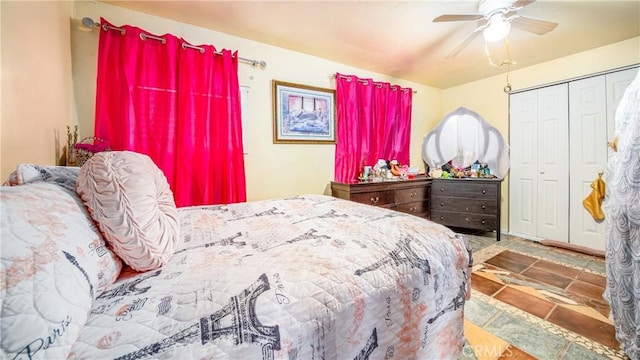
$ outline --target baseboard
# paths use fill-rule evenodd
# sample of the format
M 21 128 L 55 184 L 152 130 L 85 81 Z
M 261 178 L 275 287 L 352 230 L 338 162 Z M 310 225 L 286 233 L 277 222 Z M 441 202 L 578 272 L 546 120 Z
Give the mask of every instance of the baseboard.
M 547 246 L 551 246 L 570 250 L 604 258 L 606 253 L 602 250 L 599 250 L 573 244 L 552 240 L 545 240 L 540 240 L 540 244 Z
M 535 242 L 539 242 L 545 239 L 525 234 L 518 233 L 507 231 L 506 234 L 512 236 Z

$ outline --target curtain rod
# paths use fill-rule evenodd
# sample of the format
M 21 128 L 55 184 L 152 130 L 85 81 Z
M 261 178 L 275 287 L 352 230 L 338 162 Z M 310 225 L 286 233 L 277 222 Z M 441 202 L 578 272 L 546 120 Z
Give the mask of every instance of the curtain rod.
M 407 91 L 410 89 L 406 88 L 402 88 L 401 86 L 397 85 L 391 85 L 391 89 L 395 91 L 398 90 L 395 88 L 399 87 L 401 91 Z M 370 80 L 365 79 L 361 79 L 356 77 L 357 81 L 363 83 L 364 85 L 368 85 L 369 81 Z M 350 81 L 352 81 L 351 76 L 343 75 L 340 74 L 339 76 L 344 79 L 345 79 L 349 82 Z M 378 86 L 378 88 L 382 87 L 382 83 L 371 80 L 371 84 Z M 333 77 L 334 79 L 339 75 L 335 74 L 334 73 Z M 412 93 L 416 94 L 417 92 L 416 90 L 412 90 Z
M 264 60 L 258 60 L 250 59 L 242 57 L 238 57 L 239 61 L 250 64 L 254 67 L 258 67 L 265 68 L 267 65 Z M 85 16 L 82 20 L 82 24 L 86 27 L 92 29 L 101 27 L 99 23 L 94 22 L 91 18 Z M 141 40 L 146 40 L 147 38 L 159 41 L 166 44 L 166 40 L 162 37 L 141 33 L 140 36 Z M 103 30 L 114 30 L 119 31 L 123 36 L 125 33 L 125 29 L 111 26 L 105 24 L 101 26 Z M 202 53 L 204 53 L 204 48 L 187 44 L 188 43 L 182 43 L 182 48 L 185 49 L 189 48 L 200 51 Z M 214 54 L 220 55 L 223 53 L 215 51 Z

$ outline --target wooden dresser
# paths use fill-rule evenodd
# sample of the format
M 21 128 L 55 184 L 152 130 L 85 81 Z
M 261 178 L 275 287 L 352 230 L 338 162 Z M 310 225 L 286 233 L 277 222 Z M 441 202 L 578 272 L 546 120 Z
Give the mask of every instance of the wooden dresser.
M 464 228 L 496 231 L 496 240 L 500 241 L 500 217 L 501 179 L 493 179 L 462 178 L 464 179 L 432 179 L 431 204 L 431 220 L 438 223 L 448 226 Z
M 429 218 L 429 209 L 431 179 L 424 176 L 409 180 L 396 180 L 376 182 L 359 182 L 349 183 L 331 182 L 332 196 L 361 203 L 379 206 L 422 217 Z

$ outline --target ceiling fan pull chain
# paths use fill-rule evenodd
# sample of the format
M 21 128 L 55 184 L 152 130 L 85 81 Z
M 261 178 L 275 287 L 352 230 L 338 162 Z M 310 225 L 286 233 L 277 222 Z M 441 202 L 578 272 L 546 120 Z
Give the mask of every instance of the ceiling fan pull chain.
M 503 90 L 506 94 L 509 94 L 511 92 L 512 88 L 512 87 L 509 81 L 509 76 L 510 68 L 511 64 L 508 64 L 507 71 L 506 80 L 506 84 Z

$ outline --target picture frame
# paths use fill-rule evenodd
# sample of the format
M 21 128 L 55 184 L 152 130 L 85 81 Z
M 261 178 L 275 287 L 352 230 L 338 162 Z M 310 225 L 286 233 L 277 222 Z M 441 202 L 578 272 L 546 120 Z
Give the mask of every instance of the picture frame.
M 335 90 L 324 88 L 304 85 L 281 81 L 272 80 L 273 104 L 273 144 L 335 144 L 336 140 L 335 99 Z

